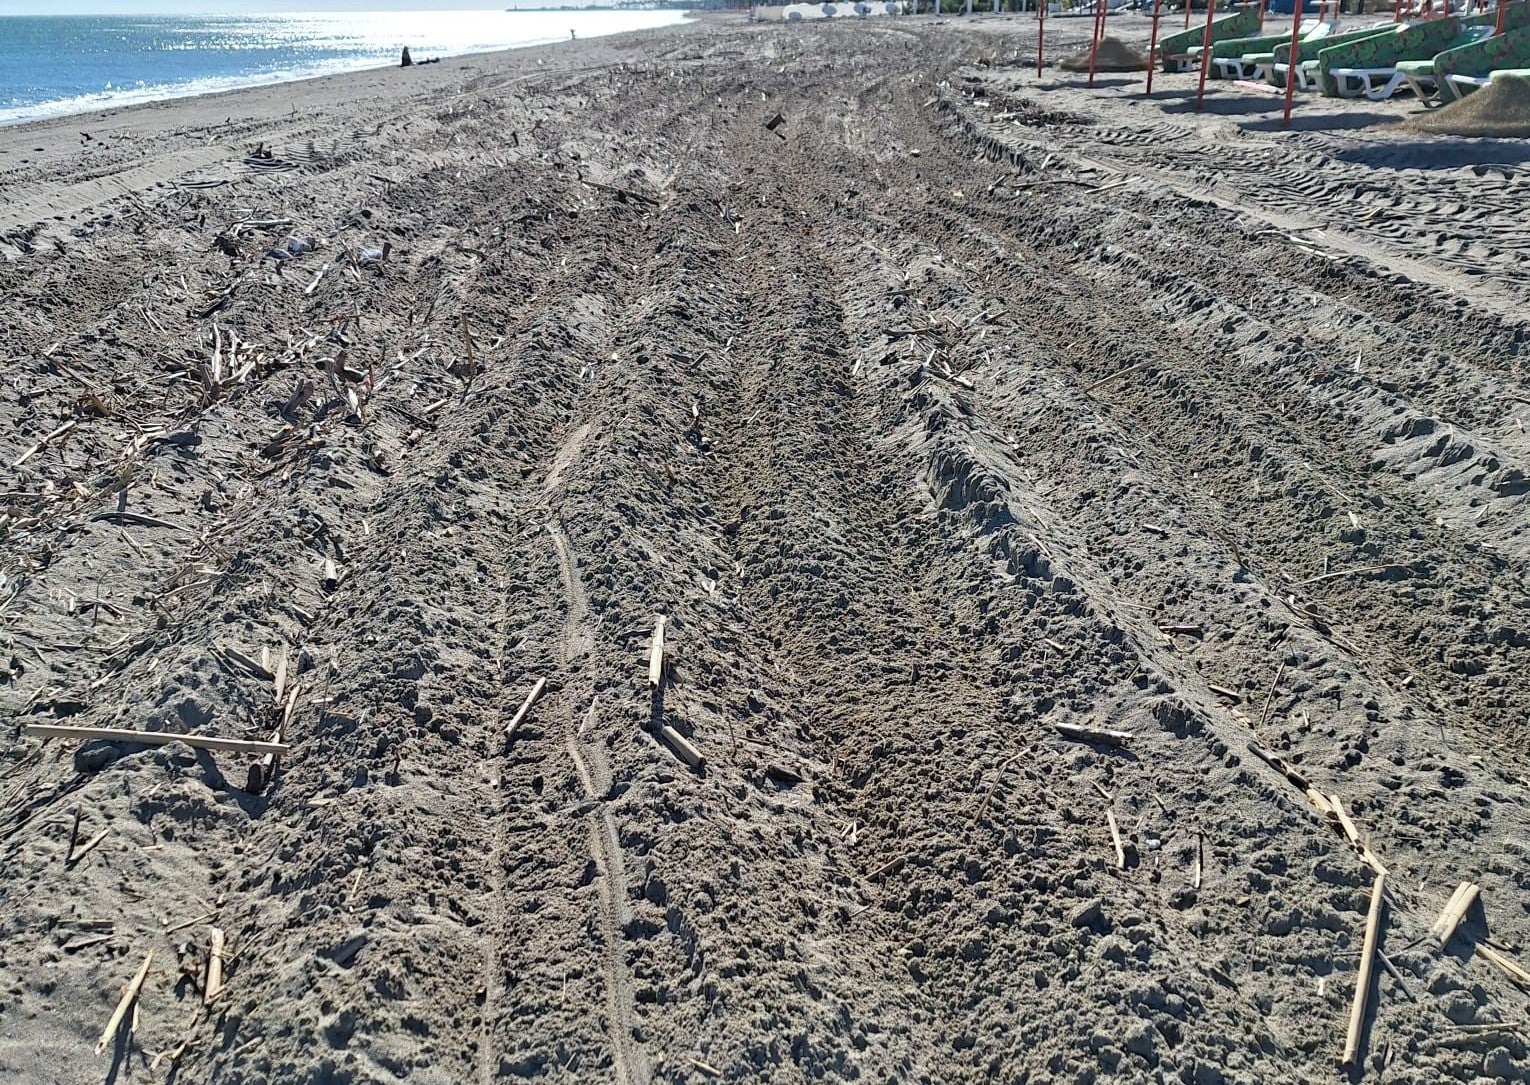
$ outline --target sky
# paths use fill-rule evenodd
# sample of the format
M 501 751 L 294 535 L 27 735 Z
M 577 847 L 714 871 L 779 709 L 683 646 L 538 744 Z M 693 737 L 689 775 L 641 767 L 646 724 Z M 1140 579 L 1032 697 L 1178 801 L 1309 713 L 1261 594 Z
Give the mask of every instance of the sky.
M 0 0 L 0 15 L 24 14 L 28 15 L 184 13 L 230 13 L 414 10 L 503 10 L 514 7 L 557 7 L 576 2 L 582 5 L 587 0 Z

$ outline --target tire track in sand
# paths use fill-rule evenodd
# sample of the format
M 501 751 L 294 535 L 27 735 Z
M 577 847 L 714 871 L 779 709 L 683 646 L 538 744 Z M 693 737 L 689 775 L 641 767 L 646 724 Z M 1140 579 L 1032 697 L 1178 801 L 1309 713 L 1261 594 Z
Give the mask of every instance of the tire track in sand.
M 626 875 L 616 825 L 606 801 L 611 795 L 613 778 L 609 760 L 600 744 L 592 740 L 600 719 L 593 691 L 579 691 L 589 697 L 589 706 L 581 725 L 567 736 L 566 746 L 587 799 L 594 805 L 586 815 L 590 854 L 595 865 L 606 1002 L 606 1024 L 616 1080 L 624 1085 L 648 1085 L 652 1077 L 645 1053 L 634 1040 L 634 1000 L 631 979 L 622 956 L 623 933 L 631 919 L 625 893 Z M 567 605 L 564 633 L 559 649 L 560 665 L 564 670 L 593 651 L 594 639 L 588 615 L 588 598 L 572 555 L 572 550 L 561 516 L 554 510 L 546 526 L 556 552 Z M 587 422 L 572 433 L 560 448 L 543 486 L 551 504 L 588 438 L 591 427 Z

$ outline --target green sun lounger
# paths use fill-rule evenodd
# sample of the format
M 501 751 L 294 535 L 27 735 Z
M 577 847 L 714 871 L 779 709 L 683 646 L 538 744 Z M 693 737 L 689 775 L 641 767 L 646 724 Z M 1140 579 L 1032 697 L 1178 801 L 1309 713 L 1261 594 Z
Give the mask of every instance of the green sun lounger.
M 1491 24 L 1463 25 L 1462 19 L 1451 17 L 1398 26 L 1395 35 L 1377 37 L 1320 49 L 1318 53 L 1321 89 L 1326 96 L 1387 100 L 1407 82 L 1399 66 L 1426 60 L 1432 73 L 1433 58 L 1443 51 L 1474 43 L 1493 33 Z
M 1491 73 L 1498 70 L 1523 68 L 1530 65 L 1530 26 L 1488 37 L 1476 43 L 1441 52 L 1433 61 L 1433 83 L 1443 102 L 1452 101 L 1486 83 Z
M 1290 34 L 1224 40 L 1213 44 L 1210 53 L 1211 73 L 1215 78 L 1246 79 L 1254 75 L 1253 67 L 1245 62 L 1245 55 L 1256 56 L 1269 52 L 1282 43 L 1289 43 Z M 1299 30 L 1300 39 L 1304 46 L 1326 38 L 1337 32 L 1338 22 L 1315 19 L 1304 21 Z M 1190 54 L 1198 58 L 1200 46 L 1189 49 Z
M 1403 60 L 1396 65 L 1397 73 L 1420 101 L 1426 101 L 1438 93 L 1447 101 L 1457 96 L 1453 86 L 1448 90 L 1441 90 L 1441 74 L 1446 71 L 1461 77 L 1485 78 L 1494 68 L 1515 67 L 1514 62 L 1501 55 L 1496 62 L 1492 58 L 1504 49 L 1503 44 L 1489 45 L 1499 39 L 1530 27 L 1530 1 L 1517 0 L 1504 6 L 1502 17 L 1505 34 L 1501 36 L 1492 34 L 1500 16 L 1494 11 L 1461 20 L 1464 28 L 1487 27 L 1490 35 L 1471 42 L 1465 42 L 1439 52 L 1435 57 Z
M 1291 46 L 1288 40 L 1275 48 L 1270 59 L 1258 58 L 1255 76 L 1278 86 L 1284 87 L 1289 65 Z M 1395 34 L 1397 23 L 1388 21 L 1324 38 L 1324 48 L 1361 41 L 1380 36 Z M 1317 86 L 1320 68 L 1319 60 L 1315 51 L 1299 49 L 1300 60 L 1295 75 L 1297 87 L 1303 90 L 1313 89 Z
M 1206 30 L 1204 24 L 1164 37 L 1158 44 L 1158 55 L 1165 72 L 1188 71 L 1192 57 L 1188 50 L 1202 45 Z M 1210 27 L 1209 42 L 1214 43 L 1229 39 L 1249 37 L 1260 29 L 1262 16 L 1260 5 L 1254 4 L 1214 19 Z M 1194 59 L 1198 63 L 1198 53 Z

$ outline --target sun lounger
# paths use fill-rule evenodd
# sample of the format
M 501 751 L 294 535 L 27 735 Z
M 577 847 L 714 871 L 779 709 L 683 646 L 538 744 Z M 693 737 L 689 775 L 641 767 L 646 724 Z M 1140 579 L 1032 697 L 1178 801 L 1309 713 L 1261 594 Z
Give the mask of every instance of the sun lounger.
M 1489 37 L 1475 43 L 1440 53 L 1433 61 L 1434 84 L 1443 102 L 1453 100 L 1486 83 L 1490 73 L 1496 70 L 1523 68 L 1530 65 L 1530 25 Z
M 1289 40 L 1275 47 L 1273 56 L 1268 62 L 1261 57 L 1256 65 L 1259 76 L 1278 86 L 1284 86 L 1289 65 L 1290 45 Z M 1329 47 L 1396 33 L 1396 23 L 1389 21 L 1324 38 L 1323 47 Z M 1298 42 L 1301 59 L 1295 76 L 1297 87 L 1304 90 L 1315 89 L 1318 85 L 1320 67 L 1316 49 L 1304 49 L 1299 47 L 1305 43 Z
M 1206 28 L 1201 25 L 1165 37 L 1158 43 L 1158 57 L 1165 72 L 1186 71 L 1191 65 L 1192 58 L 1198 65 L 1199 55 L 1191 56 L 1189 49 L 1202 46 Z M 1252 4 L 1229 14 L 1215 18 L 1210 28 L 1209 42 L 1216 43 L 1224 40 L 1247 37 L 1260 30 L 1262 15 L 1260 5 Z
M 1364 97 L 1377 101 L 1389 99 L 1406 84 L 1403 64 L 1426 62 L 1432 79 L 1433 58 L 1442 51 L 1474 43 L 1491 34 L 1492 24 L 1463 26 L 1460 20 L 1453 17 L 1400 26 L 1392 37 L 1381 36 L 1319 50 L 1323 94 L 1351 98 Z
M 1433 57 L 1426 60 L 1414 60 L 1398 62 L 1395 69 L 1396 73 L 1420 101 L 1426 101 L 1434 96 L 1437 91 Z
M 1213 75 L 1218 78 L 1233 79 L 1246 79 L 1254 75 L 1253 65 L 1245 62 L 1245 55 L 1259 56 L 1290 40 L 1289 34 L 1223 40 L 1212 45 L 1210 60 Z M 1336 32 L 1338 24 L 1334 21 L 1306 20 L 1298 31 L 1303 45 L 1321 40 Z M 1187 51 L 1198 60 L 1201 47 L 1196 46 Z

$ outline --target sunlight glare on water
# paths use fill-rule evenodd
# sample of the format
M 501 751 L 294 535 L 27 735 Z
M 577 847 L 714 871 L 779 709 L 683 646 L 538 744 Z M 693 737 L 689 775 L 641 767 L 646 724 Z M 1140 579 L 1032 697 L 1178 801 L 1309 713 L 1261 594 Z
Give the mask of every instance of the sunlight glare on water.
M 564 41 L 572 28 L 580 39 L 680 22 L 685 16 L 679 11 L 565 11 L 531 12 L 455 11 L 198 16 L 0 16 L 0 124 L 346 71 L 396 64 L 405 45 L 417 60 Z

